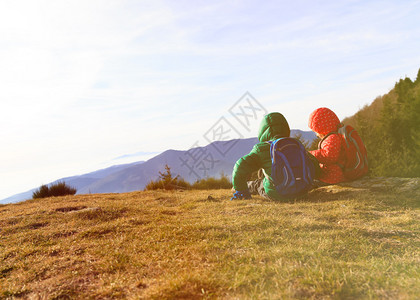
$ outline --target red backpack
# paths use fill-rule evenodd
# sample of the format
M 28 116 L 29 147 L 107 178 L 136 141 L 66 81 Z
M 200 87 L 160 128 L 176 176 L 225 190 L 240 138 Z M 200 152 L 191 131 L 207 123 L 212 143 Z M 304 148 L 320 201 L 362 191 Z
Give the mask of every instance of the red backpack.
M 346 156 L 346 162 L 343 168 L 344 175 L 347 180 L 354 180 L 359 178 L 367 174 L 368 170 L 368 165 L 367 152 L 363 142 L 359 135 L 355 129 L 349 125 L 346 125 L 339 128 L 338 133 L 343 137 L 344 145 Z
M 345 179 L 349 181 L 357 179 L 365 175 L 368 171 L 368 167 L 367 152 L 363 142 L 359 135 L 355 129 L 349 125 L 345 125 L 339 128 L 338 132 L 332 132 L 326 135 L 319 143 L 318 148 L 320 149 L 323 141 L 329 136 L 333 134 L 339 134 L 343 139 L 343 146 L 345 150 L 345 159 L 346 161 L 344 165 L 339 164 L 343 171 Z

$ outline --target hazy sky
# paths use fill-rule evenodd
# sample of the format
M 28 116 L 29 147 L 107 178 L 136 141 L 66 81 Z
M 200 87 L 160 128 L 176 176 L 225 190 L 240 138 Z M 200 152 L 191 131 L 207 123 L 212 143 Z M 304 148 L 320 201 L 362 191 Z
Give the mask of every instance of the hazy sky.
M 380 95 L 387 93 L 401 77 L 415 78 L 420 67 L 420 1 L 368 1 L 178 1 L 34 0 L 1 0 L 0 9 L 0 199 L 66 176 L 76 175 L 119 163 L 144 159 L 169 148 L 187 150 L 194 144 L 204 145 L 208 143 L 204 136 L 223 117 L 245 137 L 256 136 L 257 121 L 245 130 L 228 111 L 248 91 L 266 111 L 278 111 L 284 114 L 292 128 L 308 130 L 307 121 L 310 112 L 320 106 L 330 107 L 342 118 L 353 114 Z

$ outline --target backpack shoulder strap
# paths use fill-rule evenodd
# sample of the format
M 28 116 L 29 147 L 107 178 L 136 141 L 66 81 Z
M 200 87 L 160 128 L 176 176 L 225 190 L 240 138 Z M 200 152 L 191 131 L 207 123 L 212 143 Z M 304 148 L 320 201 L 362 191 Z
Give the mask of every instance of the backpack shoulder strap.
M 335 134 L 339 134 L 340 133 L 333 131 L 335 132 L 331 132 L 327 134 L 327 135 L 322 138 L 318 144 L 318 149 L 321 149 L 321 146 L 325 139 L 326 139 L 331 135 Z

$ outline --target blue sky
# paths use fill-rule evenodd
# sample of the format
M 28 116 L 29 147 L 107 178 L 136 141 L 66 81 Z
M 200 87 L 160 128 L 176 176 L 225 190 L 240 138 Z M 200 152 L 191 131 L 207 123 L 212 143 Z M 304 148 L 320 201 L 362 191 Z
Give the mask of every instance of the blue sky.
M 77 1 L 31 1 L 0 1 L 0 199 L 66 176 L 81 174 L 118 163 L 146 159 L 168 148 L 186 150 L 196 143 L 207 144 L 203 136 L 222 116 L 238 127 L 228 109 L 248 90 L 267 111 L 280 111 L 286 116 L 292 128 L 308 130 L 307 119 L 311 111 L 320 106 L 330 107 L 342 118 L 353 114 L 380 95 L 387 93 L 400 78 L 415 78 L 420 65 L 420 1 L 150 1 Z M 254 122 L 248 130 L 240 130 L 244 137 L 255 136 L 259 122 Z

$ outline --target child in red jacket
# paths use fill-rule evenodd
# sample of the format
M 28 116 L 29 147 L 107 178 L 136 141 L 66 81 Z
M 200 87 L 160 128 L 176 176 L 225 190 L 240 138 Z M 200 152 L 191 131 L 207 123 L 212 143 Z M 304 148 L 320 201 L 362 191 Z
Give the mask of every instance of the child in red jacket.
M 319 180 L 329 184 L 333 184 L 345 181 L 342 167 L 345 163 L 345 150 L 343 146 L 343 139 L 337 132 L 341 125 L 340 121 L 334 112 L 327 108 L 323 107 L 315 110 L 309 117 L 309 126 L 321 139 L 317 150 L 310 151 L 310 153 L 316 157 L 319 161 L 322 173 Z

